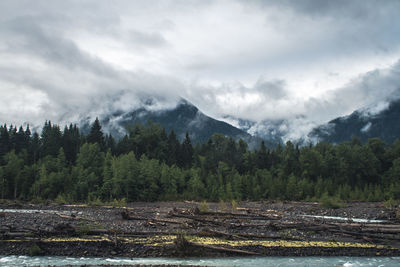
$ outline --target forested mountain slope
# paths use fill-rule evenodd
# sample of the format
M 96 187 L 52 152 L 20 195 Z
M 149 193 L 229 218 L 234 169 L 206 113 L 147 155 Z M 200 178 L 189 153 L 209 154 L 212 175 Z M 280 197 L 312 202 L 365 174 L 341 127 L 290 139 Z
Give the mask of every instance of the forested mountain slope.
M 350 140 L 354 137 L 358 137 L 362 142 L 366 142 L 370 138 L 376 137 L 388 143 L 392 143 L 396 139 L 400 137 L 400 100 L 389 102 L 387 108 L 380 112 L 374 113 L 367 109 L 362 110 L 358 110 L 349 115 L 350 116 L 336 118 L 325 125 L 323 125 L 313 130 L 309 135 L 316 138 L 320 140 L 335 143 L 339 143 Z

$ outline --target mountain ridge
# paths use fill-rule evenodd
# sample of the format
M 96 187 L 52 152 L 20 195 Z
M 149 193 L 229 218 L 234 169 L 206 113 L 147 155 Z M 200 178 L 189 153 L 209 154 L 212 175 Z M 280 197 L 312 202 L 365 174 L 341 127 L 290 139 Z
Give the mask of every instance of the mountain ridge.
M 145 124 L 150 121 L 159 124 L 169 133 L 172 129 L 180 140 L 184 138 L 187 131 L 193 143 L 202 143 L 208 141 L 214 133 L 218 133 L 228 137 L 232 137 L 235 140 L 242 139 L 248 143 L 250 147 L 254 147 L 262 142 L 260 138 L 254 137 L 250 134 L 223 121 L 215 119 L 206 115 L 190 102 L 183 98 L 179 100 L 174 108 L 162 109 L 153 109 L 154 100 L 149 100 L 143 101 L 143 105 L 126 112 L 119 111 L 104 117 L 99 120 L 106 131 L 117 138 L 121 138 L 132 130 L 136 124 Z M 89 130 L 89 124 L 87 120 L 82 127 Z
M 364 108 L 356 110 L 349 115 L 336 118 L 323 125 L 321 125 L 315 128 L 310 132 L 309 137 L 318 139 L 320 141 L 324 141 L 334 143 L 340 143 L 345 141 L 349 141 L 354 137 L 358 137 L 362 142 L 366 142 L 370 138 L 379 138 L 388 143 L 391 143 L 400 137 L 400 98 L 386 103 L 380 111 L 378 112 L 372 108 Z
M 151 100 L 142 101 L 142 105 L 129 111 L 119 111 L 103 117 L 100 121 L 106 131 L 119 139 L 132 130 L 135 124 L 145 124 L 150 121 L 161 125 L 167 132 L 174 130 L 179 140 L 183 140 L 187 131 L 194 144 L 208 141 L 213 134 L 218 133 L 236 140 L 242 139 L 248 143 L 250 147 L 256 148 L 263 140 L 268 147 L 274 147 L 279 144 L 283 144 L 286 139 L 301 144 L 312 142 L 324 141 L 338 144 L 345 141 L 349 141 L 355 136 L 359 137 L 362 142 L 366 142 L 369 138 L 378 137 L 389 144 L 400 137 L 400 99 L 379 103 L 373 106 L 359 109 L 346 116 L 334 118 L 327 123 L 314 127 L 309 131 L 293 135 L 293 121 L 285 120 L 264 120 L 259 122 L 233 117 L 228 115 L 224 116 L 219 120 L 206 115 L 190 102 L 181 98 L 174 107 L 157 109 L 157 100 Z M 89 129 L 89 120 L 87 120 L 85 129 Z M 303 116 L 295 119 L 307 121 Z M 288 138 L 288 136 L 298 136 L 297 138 Z

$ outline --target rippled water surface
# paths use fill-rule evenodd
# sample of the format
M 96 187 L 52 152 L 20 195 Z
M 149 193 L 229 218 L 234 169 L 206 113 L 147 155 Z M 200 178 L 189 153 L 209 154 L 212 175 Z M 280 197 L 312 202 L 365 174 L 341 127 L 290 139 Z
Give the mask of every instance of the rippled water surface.
M 75 211 L 64 211 L 58 210 L 36 209 L 0 209 L 0 212 L 13 213 L 19 213 L 32 214 L 36 213 L 45 214 L 67 214 L 69 215 L 73 213 L 78 213 Z
M 106 264 L 111 265 L 132 264 L 159 264 L 192 265 L 215 266 L 238 266 L 242 267 L 271 266 L 335 266 L 344 266 L 348 267 L 353 266 L 400 266 L 400 257 L 313 257 L 265 257 L 243 258 L 207 258 L 185 259 L 163 258 L 83 258 L 61 257 L 38 257 L 16 256 L 0 256 L 0 266 L 43 266 L 82 265 L 86 264 L 95 265 Z

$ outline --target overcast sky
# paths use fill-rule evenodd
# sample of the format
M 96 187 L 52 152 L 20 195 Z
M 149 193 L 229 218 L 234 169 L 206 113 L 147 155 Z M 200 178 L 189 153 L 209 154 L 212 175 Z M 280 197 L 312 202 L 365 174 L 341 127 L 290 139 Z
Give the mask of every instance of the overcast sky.
M 159 108 L 170 107 L 181 97 L 186 98 L 208 115 L 218 118 L 228 115 L 258 121 L 266 119 L 301 119 L 315 123 L 323 123 L 337 116 L 348 114 L 358 108 L 379 103 L 396 95 L 400 85 L 400 0 L 346 0 L 324 1 L 318 0 L 268 1 L 235 0 L 225 1 L 191 0 L 159 1 L 108 0 L 62 1 L 1 0 L 0 8 L 0 122 L 42 124 L 47 119 L 60 123 L 77 121 L 82 116 L 100 116 L 116 110 L 129 110 L 139 105 L 139 100 L 151 96 L 159 99 Z

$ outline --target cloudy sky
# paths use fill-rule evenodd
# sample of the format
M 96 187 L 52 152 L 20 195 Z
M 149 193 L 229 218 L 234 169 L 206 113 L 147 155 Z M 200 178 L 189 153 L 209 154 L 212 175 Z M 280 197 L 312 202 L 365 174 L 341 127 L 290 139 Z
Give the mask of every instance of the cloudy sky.
M 218 118 L 228 115 L 251 120 L 281 119 L 323 123 L 337 116 L 345 115 L 358 108 L 379 104 L 397 95 L 400 83 L 400 0 L 339 0 L 331 1 L 309 0 L 214 0 L 137 1 L 131 0 L 65 0 L 61 1 L 1 0 L 0 8 L 0 122 L 42 124 L 47 119 L 60 123 L 77 121 L 82 116 L 100 116 L 116 110 L 128 110 L 138 106 L 141 98 L 152 97 L 159 99 L 159 108 L 170 107 L 181 97 L 188 99 L 208 115 Z

